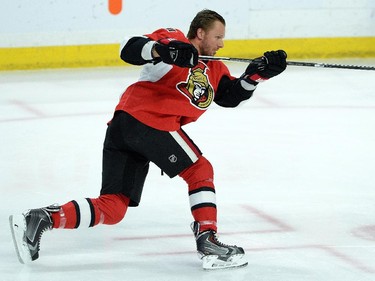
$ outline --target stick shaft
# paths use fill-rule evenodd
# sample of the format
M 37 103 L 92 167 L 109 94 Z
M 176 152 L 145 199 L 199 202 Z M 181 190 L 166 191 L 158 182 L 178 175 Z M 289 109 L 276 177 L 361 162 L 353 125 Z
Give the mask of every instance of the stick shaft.
M 353 65 L 331 64 L 325 63 L 305 62 L 291 61 L 287 61 L 287 65 L 296 66 L 314 67 L 327 68 L 334 68 L 347 69 L 368 70 L 375 70 L 375 66 L 365 66 Z M 208 56 L 199 56 L 199 59 L 206 60 L 227 61 L 251 63 L 254 59 L 240 58 L 222 57 Z

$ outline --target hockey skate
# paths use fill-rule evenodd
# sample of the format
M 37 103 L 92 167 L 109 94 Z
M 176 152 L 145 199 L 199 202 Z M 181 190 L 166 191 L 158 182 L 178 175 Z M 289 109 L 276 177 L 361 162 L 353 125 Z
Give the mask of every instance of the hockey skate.
M 191 226 L 195 236 L 197 245 L 197 252 L 199 257 L 203 263 L 203 269 L 211 270 L 215 269 L 219 269 L 241 267 L 246 266 L 248 263 L 245 258 L 245 254 L 243 248 L 235 246 L 226 245 L 218 241 L 216 234 L 216 232 L 212 230 L 208 230 L 200 233 L 200 226 L 198 222 L 193 222 Z
M 29 263 L 39 258 L 40 240 L 42 235 L 44 231 L 52 229 L 52 225 L 53 225 L 50 212 L 58 212 L 61 207 L 54 205 L 48 207 L 36 209 L 32 209 L 20 215 L 11 215 L 9 219 L 12 236 L 14 244 L 18 258 L 21 263 Z

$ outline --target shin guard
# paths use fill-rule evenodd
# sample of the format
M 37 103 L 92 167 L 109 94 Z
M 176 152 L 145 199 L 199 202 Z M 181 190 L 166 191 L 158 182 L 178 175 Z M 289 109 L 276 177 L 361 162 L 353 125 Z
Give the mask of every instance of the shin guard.
M 52 214 L 53 228 L 62 228 L 71 229 L 81 227 L 92 227 L 98 224 L 115 224 L 121 221 L 125 215 L 129 204 L 129 198 L 128 198 L 121 194 L 105 194 L 93 199 L 87 198 L 80 200 L 73 200 L 61 206 L 60 211 Z
M 216 198 L 214 183 L 213 179 L 214 175 L 213 168 L 209 161 L 205 157 L 201 156 L 193 165 L 183 171 L 180 175 L 186 182 L 188 184 L 189 196 L 189 200 L 192 214 L 195 221 L 199 222 L 202 232 L 209 229 L 212 230 L 217 231 L 217 221 Z

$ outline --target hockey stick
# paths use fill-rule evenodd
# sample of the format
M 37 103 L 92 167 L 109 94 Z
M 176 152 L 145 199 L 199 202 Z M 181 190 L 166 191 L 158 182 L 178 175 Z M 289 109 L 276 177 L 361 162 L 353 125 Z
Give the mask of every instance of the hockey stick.
M 307 62 L 287 61 L 287 65 L 296 66 L 316 67 L 327 68 L 334 68 L 347 69 L 368 70 L 375 70 L 375 66 L 365 66 L 351 65 L 333 64 L 323 63 Z M 199 59 L 206 60 L 227 61 L 240 62 L 251 63 L 254 59 L 238 58 L 225 57 L 203 56 L 199 56 Z

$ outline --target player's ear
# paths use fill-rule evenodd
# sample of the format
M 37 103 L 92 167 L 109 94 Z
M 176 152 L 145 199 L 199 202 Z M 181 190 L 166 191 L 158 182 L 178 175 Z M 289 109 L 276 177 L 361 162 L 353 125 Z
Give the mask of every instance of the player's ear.
M 203 29 L 204 28 L 198 28 L 196 33 L 196 37 L 201 40 L 203 39 L 205 32 Z

